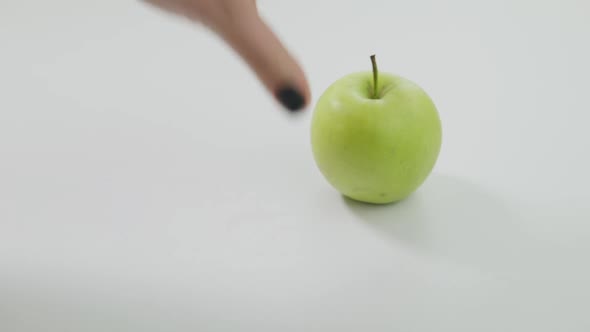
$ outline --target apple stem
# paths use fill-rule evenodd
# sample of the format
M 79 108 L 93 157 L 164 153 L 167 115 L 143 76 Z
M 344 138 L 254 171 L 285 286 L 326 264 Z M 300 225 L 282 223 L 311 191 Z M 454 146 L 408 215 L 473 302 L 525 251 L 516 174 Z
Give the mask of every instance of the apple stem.
M 376 58 L 374 54 L 370 56 L 370 58 L 372 63 L 373 77 L 373 84 L 374 82 L 373 89 L 373 99 L 378 99 L 378 70 L 376 60 Z

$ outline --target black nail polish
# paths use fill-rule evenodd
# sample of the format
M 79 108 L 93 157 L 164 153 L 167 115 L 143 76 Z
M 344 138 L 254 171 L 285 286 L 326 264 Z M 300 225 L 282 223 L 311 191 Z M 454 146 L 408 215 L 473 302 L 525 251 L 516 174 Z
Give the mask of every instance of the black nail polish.
M 293 112 L 301 110 L 305 105 L 305 101 L 303 96 L 295 89 L 291 87 L 287 86 L 277 90 L 276 94 L 276 98 L 281 102 L 284 107 Z

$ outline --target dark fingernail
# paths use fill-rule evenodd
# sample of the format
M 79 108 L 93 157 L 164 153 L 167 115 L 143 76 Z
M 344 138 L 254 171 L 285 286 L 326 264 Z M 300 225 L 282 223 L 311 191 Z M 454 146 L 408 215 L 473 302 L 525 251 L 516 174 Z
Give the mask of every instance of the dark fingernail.
M 284 107 L 293 112 L 301 110 L 305 105 L 305 100 L 303 96 L 295 89 L 287 86 L 277 90 L 276 94 L 276 98 L 281 102 Z

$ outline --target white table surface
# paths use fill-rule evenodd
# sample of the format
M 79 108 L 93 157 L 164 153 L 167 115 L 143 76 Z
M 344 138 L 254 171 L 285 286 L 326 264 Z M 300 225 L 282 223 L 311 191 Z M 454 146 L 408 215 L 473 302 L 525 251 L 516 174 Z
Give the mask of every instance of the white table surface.
M 0 332 L 257 331 L 403 331 L 585 332 L 590 330 L 590 175 L 590 99 L 590 2 L 585 0 L 415 1 L 259 1 L 260 10 L 305 67 L 315 100 L 330 83 L 349 72 L 370 69 L 369 55 L 376 52 L 381 70 L 397 73 L 418 82 L 435 100 L 443 120 L 444 140 L 439 161 L 426 183 L 408 200 L 391 206 L 368 206 L 345 200 L 326 183 L 314 164 L 309 141 L 311 109 L 297 117 L 288 116 L 267 94 L 251 73 L 227 47 L 200 28 L 158 12 L 135 1 L 3 1 L 0 5 Z

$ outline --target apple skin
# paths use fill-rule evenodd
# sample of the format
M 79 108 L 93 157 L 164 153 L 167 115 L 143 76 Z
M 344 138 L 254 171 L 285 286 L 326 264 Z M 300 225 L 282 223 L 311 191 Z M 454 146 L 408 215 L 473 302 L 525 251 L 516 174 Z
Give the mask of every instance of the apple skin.
M 378 72 L 378 95 L 373 99 L 373 72 L 358 72 L 342 77 L 328 87 L 319 99 L 314 110 L 311 126 L 311 140 L 313 155 L 319 169 L 328 182 L 343 195 L 351 199 L 367 203 L 384 204 L 402 200 L 414 192 L 424 182 L 431 172 L 436 162 L 441 148 L 442 130 L 439 114 L 432 100 L 421 87 L 405 78 L 387 73 Z

